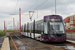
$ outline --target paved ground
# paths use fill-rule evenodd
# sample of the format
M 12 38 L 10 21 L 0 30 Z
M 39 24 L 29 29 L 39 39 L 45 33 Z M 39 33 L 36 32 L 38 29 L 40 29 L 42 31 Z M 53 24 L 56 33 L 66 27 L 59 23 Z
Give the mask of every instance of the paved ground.
M 2 45 L 2 44 L 4 40 L 4 37 L 0 37 L 0 50 Z

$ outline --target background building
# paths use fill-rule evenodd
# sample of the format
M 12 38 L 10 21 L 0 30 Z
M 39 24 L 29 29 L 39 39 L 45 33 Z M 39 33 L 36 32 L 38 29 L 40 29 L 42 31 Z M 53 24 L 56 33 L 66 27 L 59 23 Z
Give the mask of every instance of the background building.
M 70 16 L 69 16 L 64 19 L 65 27 L 66 31 L 71 31 L 75 32 L 75 14 Z

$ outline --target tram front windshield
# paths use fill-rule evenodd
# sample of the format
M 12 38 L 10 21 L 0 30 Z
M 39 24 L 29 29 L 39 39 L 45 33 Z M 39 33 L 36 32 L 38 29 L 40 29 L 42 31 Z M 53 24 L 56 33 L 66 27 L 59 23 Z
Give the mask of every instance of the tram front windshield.
M 64 34 L 65 33 L 64 26 L 63 22 L 61 20 L 60 22 L 60 18 L 58 22 L 57 20 L 59 19 L 53 19 L 49 22 L 50 28 L 50 34 L 59 34 L 63 33 Z

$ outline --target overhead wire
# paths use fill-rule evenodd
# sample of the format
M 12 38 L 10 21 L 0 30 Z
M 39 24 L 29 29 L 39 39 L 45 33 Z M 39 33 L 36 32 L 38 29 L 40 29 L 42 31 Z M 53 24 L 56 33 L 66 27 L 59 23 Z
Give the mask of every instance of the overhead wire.
M 35 8 L 31 10 L 34 10 L 41 6 L 45 3 L 47 2 L 47 0 L 45 1 Z M 28 10 L 27 12 L 29 12 Z
M 41 4 L 35 8 L 32 10 L 34 10 L 41 6 L 45 3 L 47 2 L 47 0 L 45 1 Z M 15 14 L 16 8 L 19 0 L 17 0 L 17 1 L 13 14 Z
M 15 7 L 13 15 L 14 13 L 15 15 L 16 8 L 19 0 L 17 0 L 16 6 Z
M 47 2 L 47 0 L 45 1 L 34 9 L 33 10 L 37 9 L 37 19 L 38 17 L 38 8 Z M 38 1 L 37 0 L 37 2 L 38 2 Z M 38 3 L 37 4 L 38 6 Z
M 37 9 L 38 8 L 47 2 L 47 0 L 45 1 L 35 8 L 33 10 Z M 14 10 L 13 15 L 15 15 L 17 5 L 19 0 L 17 0 L 17 2 Z
M 47 0 L 45 1 L 34 9 L 34 10 L 41 6 L 45 3 L 47 2 Z

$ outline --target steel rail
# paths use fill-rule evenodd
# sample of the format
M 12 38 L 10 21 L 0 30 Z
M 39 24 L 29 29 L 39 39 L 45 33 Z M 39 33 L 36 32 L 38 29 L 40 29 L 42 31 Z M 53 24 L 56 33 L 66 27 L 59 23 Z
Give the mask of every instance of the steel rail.
M 11 35 L 10 33 L 10 37 L 13 43 L 16 50 L 18 50 L 18 49 L 14 41 L 11 36 Z

